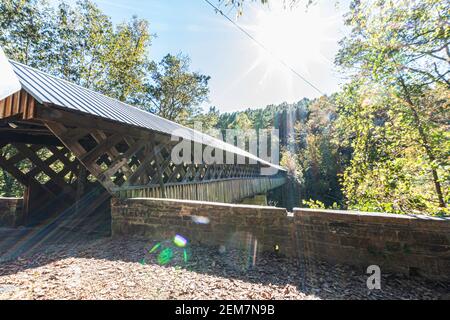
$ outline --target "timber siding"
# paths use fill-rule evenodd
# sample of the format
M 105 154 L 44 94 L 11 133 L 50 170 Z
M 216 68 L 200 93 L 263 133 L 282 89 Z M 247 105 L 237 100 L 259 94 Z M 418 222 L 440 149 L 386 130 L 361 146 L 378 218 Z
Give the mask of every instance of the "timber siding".
M 286 181 L 286 177 L 280 176 L 278 177 L 259 177 L 235 179 L 219 179 L 200 182 L 173 183 L 164 185 L 164 189 L 166 197 L 171 199 L 190 200 L 231 203 L 235 203 L 245 198 L 264 193 L 272 189 L 282 186 Z M 159 198 L 163 198 L 162 188 L 157 185 L 149 187 L 144 187 L 121 188 L 115 193 L 121 198 L 137 198 L 142 197 Z

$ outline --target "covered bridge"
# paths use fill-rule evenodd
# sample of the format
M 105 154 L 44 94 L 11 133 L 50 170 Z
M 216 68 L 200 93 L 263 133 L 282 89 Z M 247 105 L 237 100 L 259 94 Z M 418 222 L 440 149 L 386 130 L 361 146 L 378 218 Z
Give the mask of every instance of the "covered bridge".
M 239 148 L 150 113 L 17 62 L 5 60 L 20 83 L 20 90 L 0 99 L 0 148 L 10 148 L 0 156 L 0 166 L 25 186 L 24 203 L 24 220 L 54 212 L 82 206 L 82 210 L 86 213 L 108 206 L 111 196 L 126 197 L 157 197 L 225 202 L 231 203 L 285 184 L 285 170 Z M 246 160 L 240 163 L 228 164 L 183 163 L 176 166 L 171 159 L 171 150 L 178 142 L 170 139 L 174 133 L 181 138 L 205 146 L 210 146 Z M 275 175 L 263 175 L 261 170 L 268 167 L 275 169 Z

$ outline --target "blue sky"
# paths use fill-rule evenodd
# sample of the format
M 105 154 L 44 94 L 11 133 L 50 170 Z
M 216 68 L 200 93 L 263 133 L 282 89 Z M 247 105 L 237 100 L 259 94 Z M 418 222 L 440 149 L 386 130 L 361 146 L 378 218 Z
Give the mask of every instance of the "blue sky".
M 341 80 L 333 65 L 334 56 L 337 50 L 337 43 L 344 33 L 342 22 L 343 3 L 337 9 L 333 1 L 319 1 L 319 4 L 305 11 L 305 7 L 301 5 L 290 11 L 276 5 L 276 0 L 270 8 L 259 4 L 250 4 L 245 7 L 244 15 L 235 21 L 267 47 L 272 53 L 268 53 L 248 38 L 228 21 L 218 14 L 203 0 L 94 0 L 107 15 L 111 16 L 114 23 L 120 23 L 134 15 L 149 20 L 151 32 L 156 34 L 150 50 L 151 59 L 158 60 L 168 53 L 175 54 L 181 52 L 190 56 L 192 69 L 211 76 L 210 87 L 210 101 L 203 106 L 214 105 L 222 111 L 230 111 L 261 107 L 266 105 L 297 101 L 304 97 L 316 97 L 321 95 L 296 76 L 276 59 L 281 58 L 290 66 L 318 87 L 322 92 L 329 93 L 336 91 Z M 227 7 L 220 7 L 234 19 L 237 15 Z M 218 0 L 210 0 L 216 5 Z

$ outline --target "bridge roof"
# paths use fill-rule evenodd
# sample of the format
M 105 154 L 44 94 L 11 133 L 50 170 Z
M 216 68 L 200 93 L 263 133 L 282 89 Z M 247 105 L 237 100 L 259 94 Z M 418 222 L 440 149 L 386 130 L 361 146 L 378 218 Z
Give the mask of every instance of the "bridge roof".
M 265 166 L 270 166 L 284 171 L 285 169 L 281 167 L 270 163 L 256 156 L 237 147 L 220 140 L 181 125 L 115 99 L 54 76 L 23 64 L 10 60 L 12 66 L 21 83 L 22 87 L 40 103 L 49 106 L 55 106 L 77 112 L 87 114 L 120 123 L 150 130 L 164 134 L 177 136 L 181 138 L 211 146 L 216 148 L 255 160 Z

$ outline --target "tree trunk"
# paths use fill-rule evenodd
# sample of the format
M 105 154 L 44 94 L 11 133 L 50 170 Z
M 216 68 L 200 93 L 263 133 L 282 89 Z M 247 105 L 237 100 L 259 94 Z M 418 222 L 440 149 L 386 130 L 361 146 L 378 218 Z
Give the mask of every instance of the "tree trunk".
M 416 110 L 414 103 L 413 103 L 406 85 L 402 77 L 400 77 L 400 81 L 405 94 L 405 100 L 413 114 L 415 123 L 416 123 L 419 134 L 421 141 L 421 143 L 427 155 L 430 160 L 430 162 L 434 162 L 436 159 L 430 146 L 422 125 L 420 118 Z M 444 200 L 441 184 L 439 181 L 439 177 L 436 169 L 431 166 L 431 171 L 436 194 L 438 198 L 439 203 L 439 207 L 445 208 L 446 204 Z

